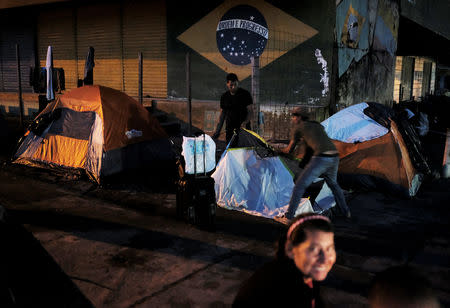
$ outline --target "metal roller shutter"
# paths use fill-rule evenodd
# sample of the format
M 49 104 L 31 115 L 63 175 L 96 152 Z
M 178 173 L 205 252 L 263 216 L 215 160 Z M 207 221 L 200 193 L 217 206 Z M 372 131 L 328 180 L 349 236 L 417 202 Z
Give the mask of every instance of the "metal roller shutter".
M 122 42 L 121 37 L 120 4 L 95 4 L 91 5 L 80 6 L 77 10 L 77 37 L 78 71 L 80 74 L 80 78 L 83 78 L 85 61 L 89 46 L 94 47 L 95 53 L 94 84 L 106 86 L 119 90 L 123 90 Z
M 428 94 L 430 94 L 430 86 L 431 76 L 432 62 L 426 61 L 424 61 L 423 70 L 422 89 L 422 94 L 421 92 L 422 97 L 424 97 Z
M 29 83 L 30 73 L 30 67 L 35 65 L 35 34 L 34 19 L 28 17 L 31 15 L 23 13 L 20 15 L 16 12 L 10 11 L 0 13 L 0 59 L 1 81 L 0 90 L 4 92 L 18 92 L 18 86 L 16 48 L 16 44 L 19 44 L 20 53 L 21 75 L 22 92 L 32 92 L 32 88 Z
M 401 82 L 402 86 L 402 91 L 400 100 L 408 100 L 412 99 L 413 88 L 414 66 L 414 62 L 415 62 L 413 57 L 403 57 L 402 64 Z
M 66 90 L 77 87 L 77 79 L 81 78 L 77 68 L 77 57 L 75 45 L 75 22 L 74 18 L 75 12 L 73 8 L 57 8 L 59 9 L 46 10 L 40 13 L 38 19 L 38 52 L 41 67 L 45 67 L 48 46 L 53 46 L 53 62 L 55 68 L 64 68 Z
M 144 97 L 148 95 L 152 97 L 167 97 L 167 58 L 166 25 L 166 8 L 163 0 L 145 2 L 139 1 L 132 1 L 124 3 L 123 10 L 123 42 L 125 91 L 130 95 L 138 95 L 138 53 L 143 52 L 143 93 Z

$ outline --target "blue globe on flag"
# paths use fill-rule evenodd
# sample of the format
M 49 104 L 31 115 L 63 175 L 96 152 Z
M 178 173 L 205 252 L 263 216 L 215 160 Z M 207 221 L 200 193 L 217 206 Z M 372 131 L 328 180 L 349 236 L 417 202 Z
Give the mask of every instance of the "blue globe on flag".
M 225 13 L 218 24 L 216 32 L 216 38 L 218 50 L 227 61 L 235 65 L 246 65 L 251 63 L 251 57 L 259 57 L 263 52 L 266 46 L 269 35 L 266 21 L 263 15 L 255 8 L 248 5 L 239 5 L 232 8 Z

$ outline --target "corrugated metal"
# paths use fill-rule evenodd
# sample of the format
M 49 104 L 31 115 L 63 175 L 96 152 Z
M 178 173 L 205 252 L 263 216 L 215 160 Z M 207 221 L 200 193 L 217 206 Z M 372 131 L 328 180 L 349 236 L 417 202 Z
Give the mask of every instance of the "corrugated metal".
M 395 76 L 394 83 L 393 100 L 398 103 L 401 99 L 400 95 L 401 95 L 401 84 L 402 64 L 402 58 L 401 56 L 397 56 L 396 58 L 395 67 Z
M 89 46 L 94 47 L 95 51 L 94 84 L 98 84 L 124 91 L 130 95 L 138 95 L 138 53 L 143 52 L 143 96 L 160 97 L 167 97 L 167 74 L 166 9 L 164 0 L 156 1 L 126 1 L 122 3 L 83 5 L 75 7 L 63 7 L 45 8 L 38 14 L 38 53 L 41 66 L 45 66 L 46 55 L 48 46 L 53 46 L 54 66 L 64 68 L 67 90 L 77 87 L 77 80 L 83 78 L 85 61 Z
M 13 92 L 18 91 L 17 65 L 16 50 L 16 44 L 18 44 L 20 51 L 21 73 L 22 82 L 21 83 L 23 92 L 32 92 L 32 88 L 29 84 L 30 71 L 30 67 L 34 66 L 35 58 L 35 34 L 34 20 L 31 18 L 20 18 L 19 14 L 9 12 L 0 14 L 0 56 L 2 79 L 1 77 L 0 91 Z M 28 16 L 26 13 L 24 16 Z
M 423 72 L 423 68 L 424 60 L 425 59 L 416 57 L 415 60 L 414 72 L 413 89 L 413 95 L 415 100 L 420 100 L 420 99 L 422 95 L 422 88 Z
M 123 42 L 125 91 L 130 95 L 138 95 L 138 53 L 143 52 L 143 93 L 144 97 L 148 95 L 152 97 L 167 97 L 167 70 L 166 11 L 165 2 L 162 0 L 157 1 L 139 2 L 136 1 L 124 3 L 123 12 Z
M 423 69 L 423 73 L 422 92 L 422 97 L 425 97 L 427 93 L 428 95 L 430 92 L 431 72 L 432 70 L 432 62 L 425 61 L 424 64 Z
M 434 62 L 432 62 L 431 74 L 430 87 L 430 92 L 431 94 L 435 94 L 435 90 L 436 74 L 436 63 Z
M 83 78 L 85 61 L 88 51 L 89 46 L 94 47 L 95 51 L 94 84 L 98 84 L 119 90 L 123 90 L 122 50 L 121 33 L 120 4 L 97 4 L 81 6 L 77 10 L 77 40 L 78 70 L 81 78 Z
M 402 62 L 401 87 L 402 86 L 401 100 L 408 100 L 412 99 L 413 80 L 414 70 L 414 62 L 415 62 L 413 57 L 403 57 Z
M 77 78 L 79 78 L 79 74 L 77 71 L 77 67 L 75 41 L 75 19 L 74 21 L 75 10 L 71 8 L 56 8 L 58 9 L 47 10 L 40 12 L 38 18 L 38 53 L 41 67 L 45 67 L 48 46 L 53 46 L 53 59 L 54 67 L 64 69 L 66 90 L 77 87 Z

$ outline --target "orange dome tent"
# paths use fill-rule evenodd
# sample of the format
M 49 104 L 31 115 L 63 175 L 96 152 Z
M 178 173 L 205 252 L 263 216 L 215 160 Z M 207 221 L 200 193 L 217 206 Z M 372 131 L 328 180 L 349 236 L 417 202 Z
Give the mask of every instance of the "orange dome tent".
M 138 168 L 153 161 L 161 159 L 171 159 L 173 155 L 167 135 L 157 120 L 141 105 L 134 99 L 122 92 L 103 86 L 94 85 L 77 88 L 59 97 L 51 103 L 40 113 L 23 138 L 16 153 L 14 162 L 34 166 L 61 167 L 84 169 L 95 181 L 99 182 L 102 175 L 109 175 L 120 172 L 126 169 Z
M 400 117 L 389 107 L 375 103 L 360 103 L 343 109 L 321 123 L 339 151 L 340 160 L 339 167 L 339 174 L 341 179 L 354 179 L 353 183 L 357 182 L 358 178 L 366 181 L 373 180 L 373 185 L 379 185 L 382 190 L 388 189 L 409 196 L 415 196 L 423 180 L 423 176 L 429 173 L 429 169 L 426 158 L 420 152 L 420 145 L 412 129 L 408 128 L 408 123 L 402 122 Z

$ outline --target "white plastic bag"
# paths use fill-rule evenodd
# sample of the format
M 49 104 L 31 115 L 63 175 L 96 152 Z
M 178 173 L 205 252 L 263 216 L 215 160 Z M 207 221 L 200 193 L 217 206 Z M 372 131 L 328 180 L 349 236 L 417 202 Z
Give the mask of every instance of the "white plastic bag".
M 182 154 L 184 158 L 185 162 L 185 173 L 189 174 L 193 174 L 196 172 L 198 174 L 210 171 L 214 169 L 216 164 L 215 159 L 216 145 L 213 139 L 208 135 L 204 134 L 197 137 L 183 137 L 182 150 Z

